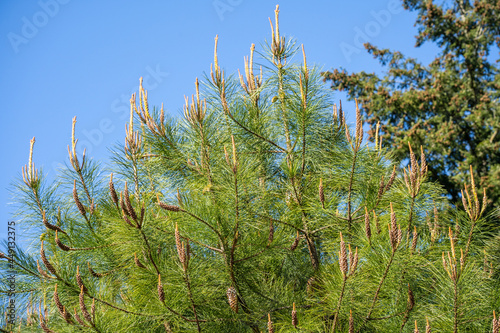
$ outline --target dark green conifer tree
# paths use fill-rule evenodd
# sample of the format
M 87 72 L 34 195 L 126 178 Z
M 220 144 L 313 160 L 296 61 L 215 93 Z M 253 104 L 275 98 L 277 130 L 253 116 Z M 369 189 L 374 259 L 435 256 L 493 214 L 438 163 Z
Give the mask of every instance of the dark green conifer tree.
M 428 160 L 429 178 L 442 184 L 455 202 L 459 202 L 461 190 L 465 183 L 465 175 L 471 166 L 481 189 L 486 188 L 493 207 L 498 205 L 500 198 L 500 94 L 499 50 L 500 44 L 500 3 L 495 0 L 465 0 L 436 2 L 431 0 L 403 0 L 404 8 L 417 13 L 418 34 L 416 38 L 416 48 L 429 41 L 439 46 L 439 52 L 431 63 L 426 65 L 413 58 L 405 57 L 402 53 L 365 44 L 366 50 L 379 61 L 386 71 L 383 75 L 365 72 L 349 73 L 345 70 L 335 70 L 323 74 L 334 90 L 346 91 L 350 99 L 357 98 L 370 129 L 371 140 L 379 123 L 384 143 L 393 150 L 396 159 L 403 160 L 408 154 L 408 141 L 414 146 L 423 146 Z

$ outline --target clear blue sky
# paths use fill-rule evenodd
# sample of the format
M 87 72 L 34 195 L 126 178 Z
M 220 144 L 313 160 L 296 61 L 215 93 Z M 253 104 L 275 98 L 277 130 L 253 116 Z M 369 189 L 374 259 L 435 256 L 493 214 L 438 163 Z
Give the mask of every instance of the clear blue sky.
M 145 78 L 145 88 L 149 90 L 150 105 L 164 104 L 169 113 L 179 116 L 186 95 L 193 94 L 195 78 L 209 72 L 213 57 L 214 36 L 219 35 L 219 60 L 227 75 L 243 68 L 243 60 L 253 42 L 257 46 L 271 35 L 268 17 L 273 17 L 276 1 L 252 0 L 159 1 L 46 0 L 34 1 L 4 0 L 0 3 L 0 73 L 1 119 L 0 238 L 6 238 L 7 221 L 12 219 L 12 201 L 8 190 L 11 183 L 21 175 L 21 167 L 27 163 L 30 138 L 37 137 L 33 160 L 51 179 L 55 178 L 57 166 L 68 162 L 67 146 L 70 142 L 72 117 L 77 116 L 76 134 L 88 155 L 99 161 L 108 161 L 108 148 L 124 139 L 124 127 L 128 117 L 130 95 L 136 90 L 141 76 Z M 403 10 L 399 0 L 346 1 L 316 0 L 307 2 L 288 0 L 280 4 L 280 34 L 293 37 L 305 46 L 309 64 L 315 64 L 326 70 L 342 67 L 350 71 L 380 71 L 380 67 L 359 45 L 367 40 L 377 46 L 400 50 L 427 63 L 433 58 L 434 47 L 414 48 L 415 14 Z M 347 111 L 352 113 L 353 105 L 345 103 Z M 336 93 L 333 97 L 337 100 L 346 96 Z

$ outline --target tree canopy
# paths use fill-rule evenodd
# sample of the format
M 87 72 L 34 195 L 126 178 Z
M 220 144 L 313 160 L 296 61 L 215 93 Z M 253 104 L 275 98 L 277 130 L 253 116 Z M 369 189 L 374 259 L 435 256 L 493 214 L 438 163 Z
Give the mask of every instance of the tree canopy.
M 386 71 L 383 75 L 364 72 L 350 73 L 345 70 L 335 70 L 323 73 L 325 80 L 331 82 L 332 89 L 345 91 L 351 99 L 357 99 L 371 129 L 370 134 L 373 141 L 376 128 L 380 122 L 381 136 L 385 145 L 393 150 L 396 158 L 402 160 L 408 155 L 408 141 L 414 146 L 423 146 L 428 160 L 430 178 L 442 184 L 454 201 L 458 202 L 465 179 L 464 174 L 471 166 L 481 189 L 486 189 L 490 199 L 497 207 L 500 199 L 500 105 L 499 98 L 500 80 L 499 65 L 500 29 L 500 2 L 493 0 L 461 1 L 444 1 L 442 5 L 432 1 L 404 0 L 403 4 L 405 9 L 416 12 L 418 32 L 416 39 L 416 48 L 427 42 L 435 43 L 441 51 L 428 66 L 415 59 L 406 57 L 400 52 L 365 44 L 366 50 L 377 59 Z
M 8 248 L 0 254 L 2 305 L 16 298 L 19 314 L 15 325 L 3 322 L 4 332 L 297 332 L 409 332 L 428 331 L 480 332 L 500 330 L 500 289 L 498 285 L 498 270 L 486 239 L 492 232 L 485 222 L 486 195 L 478 191 L 473 174 L 469 175 L 462 210 L 451 209 L 439 186 L 428 181 L 428 165 L 424 149 L 409 152 L 410 166 L 398 172 L 389 149 L 365 143 L 361 111 L 357 107 L 355 128 L 347 126 L 343 109 L 334 105 L 317 69 L 308 65 L 305 50 L 280 34 L 277 7 L 271 37 L 261 52 L 262 68 L 255 75 L 253 44 L 242 74 L 227 78 L 218 61 L 216 36 L 214 62 L 203 83 L 196 80 L 196 94 L 186 100 L 183 118 L 175 119 L 148 105 L 148 94 L 143 85 L 131 99 L 131 112 L 123 146 L 115 148 L 114 163 L 106 168 L 77 151 L 76 118 L 73 122 L 72 139 L 68 149 L 70 163 L 57 182 L 50 184 L 34 163 L 34 138 L 22 178 L 17 185 L 20 223 L 31 228 L 37 252 Z M 16 280 L 15 293 L 9 294 L 8 279 L 13 274 Z M 293 54 L 302 51 L 301 62 L 291 62 Z

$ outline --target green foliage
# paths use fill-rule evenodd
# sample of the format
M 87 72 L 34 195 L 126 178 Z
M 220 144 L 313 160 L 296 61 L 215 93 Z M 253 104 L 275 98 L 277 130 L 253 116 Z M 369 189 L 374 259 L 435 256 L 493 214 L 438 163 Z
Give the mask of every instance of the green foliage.
M 343 70 L 324 73 L 324 78 L 331 82 L 333 89 L 346 91 L 350 99 L 357 98 L 371 128 L 370 134 L 373 139 L 377 123 L 381 124 L 383 142 L 393 150 L 395 158 L 401 160 L 408 156 L 408 141 L 414 146 L 423 146 L 429 163 L 429 178 L 443 185 L 456 203 L 460 199 L 459 194 L 465 183 L 465 175 L 471 165 L 482 189 L 486 189 L 490 200 L 497 207 L 500 199 L 500 140 L 499 95 L 500 81 L 498 49 L 500 45 L 500 8 L 497 0 L 461 1 L 444 1 L 442 5 L 431 1 L 406 0 L 402 2 L 406 9 L 418 13 L 417 24 L 419 31 L 416 41 L 416 48 L 426 42 L 434 42 L 441 50 L 430 64 L 425 65 L 413 58 L 408 58 L 400 53 L 365 44 L 366 50 L 381 62 L 387 72 L 381 76 L 364 72 L 352 73 Z
M 497 273 L 484 249 L 499 254 L 483 243 L 485 202 L 480 202 L 473 179 L 467 191 L 466 212 L 450 211 L 439 187 L 428 181 L 425 155 L 409 154 L 410 166 L 398 174 L 386 149 L 364 144 L 360 109 L 353 132 L 347 125 L 341 108 L 331 113 L 331 105 L 317 69 L 308 67 L 304 52 L 302 64 L 289 62 L 297 49 L 293 41 L 280 36 L 277 22 L 270 41 L 264 48 L 262 60 L 268 62 L 262 74 L 253 76 L 253 45 L 242 76 L 235 79 L 225 77 L 215 53 L 214 63 L 201 91 L 196 80 L 196 95 L 186 102 L 183 119 L 167 119 L 162 110 L 150 109 L 142 83 L 138 97 L 132 96 L 132 112 L 124 147 L 117 147 L 113 173 L 105 177 L 103 168 L 76 153 L 75 127 L 69 152 L 71 164 L 58 186 L 47 186 L 32 162 L 33 140 L 28 165 L 18 186 L 24 222 L 40 235 L 40 253 L 29 255 L 20 250 L 1 255 L 3 291 L 7 291 L 6 278 L 9 263 L 13 263 L 27 315 L 18 318 L 19 328 L 4 325 L 5 331 L 36 332 L 346 332 L 414 332 L 414 322 L 423 329 L 427 319 L 434 332 L 483 332 L 492 329 L 492 312 L 500 308 Z

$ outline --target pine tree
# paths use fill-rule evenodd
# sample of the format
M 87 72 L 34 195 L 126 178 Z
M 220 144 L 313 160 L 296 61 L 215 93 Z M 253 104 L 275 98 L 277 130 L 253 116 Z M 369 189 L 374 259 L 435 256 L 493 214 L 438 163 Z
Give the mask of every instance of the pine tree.
M 23 179 L 18 185 L 23 223 L 40 235 L 37 253 L 31 254 L 19 249 L 1 253 L 2 283 L 12 262 L 18 282 L 17 290 L 26 301 L 16 327 L 3 325 L 5 332 L 297 332 L 414 332 L 413 325 L 436 331 L 484 332 L 498 327 L 499 293 L 490 256 L 481 242 L 486 201 L 477 191 L 473 176 L 464 193 L 464 211 L 450 210 L 439 188 L 427 180 L 426 155 L 409 151 L 410 166 L 398 174 L 387 149 L 364 143 L 360 108 L 354 130 L 347 126 L 342 108 L 332 107 L 318 71 L 308 65 L 303 46 L 301 63 L 290 61 L 298 49 L 293 40 L 280 35 L 277 10 L 271 38 L 262 53 L 266 65 L 255 75 L 253 44 L 243 72 L 236 78 L 227 78 L 218 62 L 216 37 L 213 66 L 202 87 L 196 79 L 196 94 L 186 100 L 183 119 L 169 118 L 162 109 L 149 108 L 148 95 L 141 82 L 139 94 L 131 97 L 131 118 L 126 130 L 124 147 L 117 147 L 111 173 L 77 151 L 76 118 L 73 122 L 73 137 L 69 149 L 70 166 L 58 183 L 50 185 L 33 163 L 34 143 L 32 139 L 28 164 L 23 170 Z
M 357 99 L 369 125 L 372 140 L 379 124 L 384 143 L 393 150 L 396 159 L 404 159 L 409 152 L 408 141 L 414 146 L 423 146 L 428 160 L 430 179 L 441 183 L 455 202 L 459 202 L 461 190 L 465 182 L 464 176 L 472 165 L 480 187 L 488 190 L 490 200 L 497 206 L 500 199 L 500 140 L 498 134 L 500 127 L 500 119 L 497 115 L 500 109 L 499 99 L 500 79 L 498 61 L 498 48 L 500 44 L 500 5 L 497 0 L 459 1 L 445 1 L 441 4 L 432 1 L 404 0 L 403 7 L 418 14 L 415 24 L 418 28 L 416 48 L 429 41 L 439 46 L 439 55 L 427 66 L 413 58 L 405 57 L 402 53 L 365 44 L 367 51 L 374 56 L 387 71 L 382 75 L 363 72 L 349 73 L 345 70 L 336 70 L 324 73 L 325 79 L 331 83 L 332 89 L 346 91 L 349 97 Z

